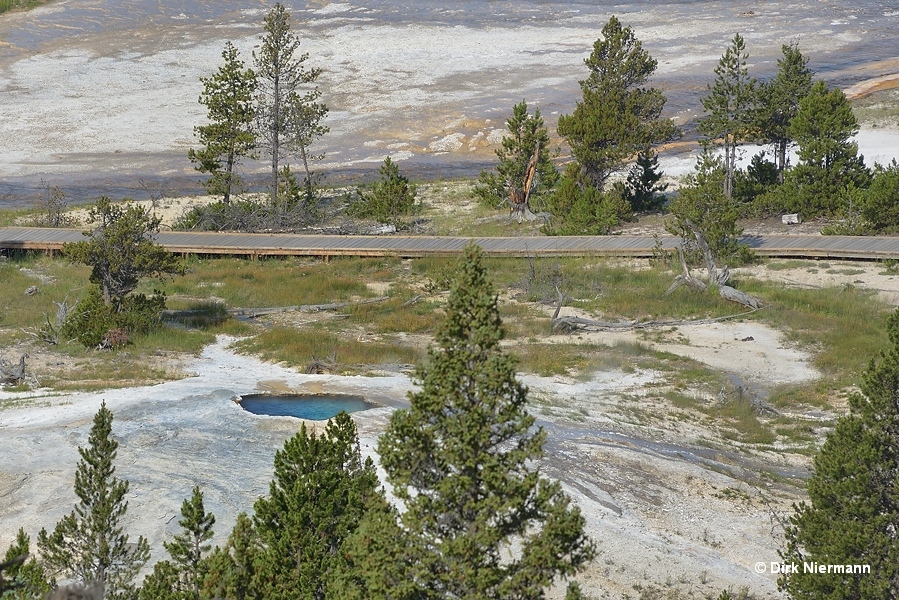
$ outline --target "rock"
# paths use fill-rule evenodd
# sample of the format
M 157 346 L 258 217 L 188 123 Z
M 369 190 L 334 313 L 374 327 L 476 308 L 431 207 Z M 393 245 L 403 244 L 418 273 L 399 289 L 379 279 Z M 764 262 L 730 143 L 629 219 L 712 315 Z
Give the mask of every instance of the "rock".
M 39 289 L 38 286 L 30 286 L 24 292 L 26 296 L 31 296 L 37 293 Z
M 802 220 L 799 213 L 792 214 L 786 214 L 782 216 L 782 224 L 788 225 L 801 224 Z

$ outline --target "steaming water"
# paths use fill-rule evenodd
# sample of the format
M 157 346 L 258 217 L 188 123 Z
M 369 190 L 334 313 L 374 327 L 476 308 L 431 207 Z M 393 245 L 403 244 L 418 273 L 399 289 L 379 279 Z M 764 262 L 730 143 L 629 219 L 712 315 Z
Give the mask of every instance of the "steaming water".
M 555 1 L 399 0 L 333 2 L 287 2 L 311 64 L 324 69 L 319 85 L 331 110 L 329 135 L 320 143 L 329 170 L 373 171 L 388 153 L 411 168 L 439 175 L 471 174 L 490 162 L 511 105 L 523 99 L 540 108 L 552 129 L 559 115 L 572 111 L 585 70 L 582 63 L 611 13 L 631 27 L 660 65 L 653 83 L 667 91 L 667 114 L 687 127 L 702 112 L 699 102 L 717 61 L 735 31 L 746 37 L 752 74 L 763 79 L 775 72 L 781 44 L 797 41 L 819 76 L 839 87 L 898 71 L 899 2 L 801 0 L 797 2 L 750 1 L 612 2 Z M 194 142 L 193 127 L 203 122 L 204 110 L 195 101 L 202 88 L 199 79 L 217 69 L 224 40 L 232 40 L 248 61 L 269 4 L 247 0 L 63 0 L 35 10 L 0 16 L 0 201 L 20 203 L 41 179 L 82 193 L 140 191 L 135 181 L 150 174 L 188 185 L 197 179 L 184 155 Z M 261 171 L 262 163 L 247 166 Z

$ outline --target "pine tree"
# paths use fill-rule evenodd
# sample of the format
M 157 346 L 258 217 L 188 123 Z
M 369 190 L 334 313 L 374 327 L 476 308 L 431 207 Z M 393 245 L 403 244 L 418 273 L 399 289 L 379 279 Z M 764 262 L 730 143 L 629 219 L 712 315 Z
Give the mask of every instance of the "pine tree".
M 214 515 L 205 511 L 202 492 L 198 486 L 194 486 L 191 499 L 185 499 L 182 504 L 179 525 L 182 529 L 182 533 L 175 535 L 173 541 L 164 543 L 165 548 L 171 557 L 171 561 L 159 561 L 154 567 L 154 572 L 146 578 L 141 589 L 141 600 L 199 600 L 201 586 L 206 570 L 204 555 L 209 552 L 211 545 L 206 544 L 213 536 Z
M 839 420 L 814 459 L 814 473 L 808 484 L 809 502 L 794 506 L 795 511 L 785 532 L 786 547 L 782 555 L 783 561 L 799 565 L 798 572 L 783 575 L 777 583 L 795 599 L 857 600 L 864 599 L 894 600 L 899 597 L 899 310 L 889 317 L 887 328 L 890 344 L 877 363 L 872 362 L 866 370 L 858 392 L 849 397 L 850 414 Z M 823 565 L 870 565 L 870 574 L 806 573 L 802 562 L 816 562 Z
M 373 217 L 380 223 L 388 223 L 400 228 L 402 224 L 402 217 L 413 213 L 416 209 L 416 186 L 410 183 L 409 179 L 401 173 L 397 164 L 387 156 L 379 170 L 380 180 L 371 185 L 368 189 L 360 188 L 358 200 L 353 203 L 350 208 L 350 213 L 359 217 Z
M 411 408 L 394 412 L 377 446 L 382 465 L 401 507 L 399 514 L 387 509 L 370 511 L 345 547 L 351 573 L 343 579 L 342 598 L 540 598 L 557 579 L 574 576 L 595 555 L 595 544 L 583 533 L 584 519 L 558 484 L 543 477 L 533 463 L 542 456 L 545 434 L 526 411 L 527 390 L 515 377 L 514 362 L 500 347 L 503 331 L 495 296 L 477 247 L 469 244 L 461 262 L 434 345 L 415 375 L 421 390 L 410 395 Z M 386 581 L 397 586 L 388 590 Z
M 786 167 L 786 157 L 788 148 L 793 142 L 789 132 L 790 124 L 798 112 L 801 100 L 807 96 L 811 89 L 813 72 L 807 67 L 808 59 L 800 51 L 797 44 L 782 45 L 782 58 L 778 59 L 778 72 L 774 79 L 762 84 L 759 89 L 759 109 L 758 116 L 760 133 L 759 142 L 774 145 L 774 154 L 780 182 L 783 183 L 783 174 Z
M 499 161 L 494 171 L 483 170 L 479 177 L 479 182 L 474 191 L 477 196 L 489 206 L 496 207 L 508 201 L 512 190 L 523 190 L 526 171 L 535 151 L 539 147 L 535 181 L 530 197 L 530 205 L 539 206 L 558 184 L 559 174 L 550 157 L 550 138 L 539 109 L 535 109 L 533 116 L 529 114 L 527 103 L 523 100 L 513 107 L 512 116 L 505 122 L 509 133 L 502 138 L 501 147 L 495 151 Z
M 627 194 L 632 210 L 636 212 L 657 209 L 664 203 L 665 199 L 663 193 L 668 187 L 668 183 L 659 183 L 664 175 L 659 170 L 658 156 L 651 150 L 639 152 L 635 163 L 628 172 L 627 180 Z
M 125 499 L 130 483 L 115 477 L 114 461 L 117 454 L 118 443 L 112 437 L 112 413 L 106 408 L 105 401 L 95 416 L 88 440 L 88 448 L 78 448 L 81 456 L 75 475 L 75 494 L 80 499 L 73 512 L 58 522 L 52 534 L 42 529 L 38 538 L 38 544 L 44 563 L 51 570 L 86 585 L 97 584 L 108 599 L 131 598 L 135 597 L 134 579 L 149 558 L 149 545 L 141 535 L 134 544 L 129 542 L 129 536 L 122 531 L 128 504 Z
M 656 69 L 657 63 L 642 46 L 630 27 L 624 27 L 613 15 L 602 31 L 602 37 L 594 42 L 593 53 L 584 61 L 590 72 L 587 79 L 580 82 L 583 98 L 577 105 L 572 115 L 559 116 L 558 132 L 568 143 L 589 185 L 602 192 L 610 175 L 621 169 L 640 152 L 672 139 L 678 134 L 670 120 L 660 117 L 666 101 L 660 89 L 644 86 Z
M 735 202 L 723 194 L 725 171 L 721 158 L 706 151 L 699 157 L 694 172 L 686 177 L 676 196 L 669 206 L 669 210 L 674 219 L 666 224 L 666 229 L 672 234 L 695 243 L 695 234 L 686 222 L 691 221 L 702 233 L 715 259 L 727 259 L 739 255 L 740 249 L 738 239 L 743 230 L 737 227 L 738 211 Z
M 329 130 L 320 123 L 327 113 L 327 107 L 317 101 L 321 95 L 314 85 L 322 70 L 316 68 L 307 68 L 304 64 L 309 57 L 308 53 L 296 55 L 301 43 L 291 29 L 289 12 L 278 2 L 266 16 L 260 51 L 253 54 L 257 81 L 257 107 L 258 133 L 269 154 L 271 167 L 270 189 L 272 207 L 278 204 L 280 160 L 299 152 L 306 172 L 305 185 L 308 197 L 312 195 L 312 175 L 309 163 L 315 157 L 309 153 L 309 145 Z
M 808 217 L 824 214 L 839 214 L 847 208 L 841 200 L 846 197 L 846 189 L 869 187 L 870 174 L 858 152 L 858 144 L 851 139 L 858 131 L 858 122 L 844 93 L 838 89 L 829 89 L 824 81 L 816 81 L 807 97 L 800 102 L 799 111 L 790 123 L 789 134 L 798 144 L 799 164 L 788 173 L 787 182 L 798 188 L 795 194 L 799 199 L 799 209 Z
M 30 539 L 23 529 L 19 529 L 14 543 L 9 547 L 2 561 L 8 567 L 0 572 L 0 600 L 36 600 L 44 598 L 55 585 L 55 581 L 48 577 L 42 564 L 30 555 Z
M 259 556 L 258 537 L 253 527 L 252 519 L 245 513 L 239 513 L 236 523 L 224 547 L 215 547 L 206 561 L 206 573 L 201 590 L 201 598 L 226 598 L 230 600 L 261 600 L 262 596 L 258 593 L 257 570 Z
M 738 146 L 752 137 L 756 118 L 756 80 L 749 76 L 747 64 L 748 56 L 743 37 L 736 33 L 715 69 L 716 78 L 713 84 L 709 84 L 708 93 L 701 101 L 707 115 L 698 121 L 698 129 L 706 138 L 706 145 L 723 147 L 724 152 L 724 167 L 723 192 L 728 199 L 732 198 L 737 159 Z
M 234 171 L 241 157 L 254 158 L 257 140 L 252 127 L 255 116 L 254 97 L 256 86 L 255 74 L 238 57 L 238 50 L 228 41 L 222 54 L 224 63 L 212 77 L 201 78 L 204 88 L 198 102 L 206 107 L 209 124 L 195 127 L 195 131 L 203 148 L 199 150 L 189 149 L 188 158 L 197 164 L 196 170 L 211 175 L 203 184 L 209 194 L 222 195 L 223 203 L 229 203 L 233 191 L 241 189 L 241 179 Z
M 875 170 L 870 188 L 866 191 L 864 205 L 861 210 L 864 217 L 875 231 L 895 231 L 899 226 L 899 204 L 896 200 L 899 196 L 899 164 L 894 158 L 891 163 L 885 167 L 876 164 Z
M 341 413 L 328 422 L 322 435 L 308 432 L 304 424 L 298 434 L 285 442 L 284 448 L 275 455 L 275 472 L 268 497 L 259 499 L 254 506 L 254 528 L 260 544 L 256 591 L 267 600 L 291 600 L 295 598 L 324 599 L 326 579 L 341 559 L 340 551 L 344 541 L 356 528 L 359 520 L 375 497 L 379 483 L 371 458 L 362 461 L 354 421 L 345 413 Z

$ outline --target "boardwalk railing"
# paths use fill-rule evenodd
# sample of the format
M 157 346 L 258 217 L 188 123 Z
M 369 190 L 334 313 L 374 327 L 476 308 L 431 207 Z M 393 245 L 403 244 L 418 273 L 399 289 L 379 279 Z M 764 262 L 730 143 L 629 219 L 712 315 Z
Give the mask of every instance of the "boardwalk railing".
M 457 255 L 471 240 L 481 246 L 486 254 L 497 256 L 523 257 L 600 256 L 629 257 L 650 257 L 659 251 L 674 251 L 681 240 L 671 236 L 571 236 L 466 238 L 462 237 L 260 234 L 227 233 L 161 232 L 155 240 L 170 252 L 186 254 L 252 256 L 390 256 L 406 258 Z M 776 257 L 846 258 L 876 260 L 883 259 L 899 259 L 899 237 L 807 236 L 745 236 L 740 240 L 761 256 Z M 56 251 L 64 244 L 84 239 L 82 231 L 73 229 L 29 228 L 0 228 L 0 249 Z

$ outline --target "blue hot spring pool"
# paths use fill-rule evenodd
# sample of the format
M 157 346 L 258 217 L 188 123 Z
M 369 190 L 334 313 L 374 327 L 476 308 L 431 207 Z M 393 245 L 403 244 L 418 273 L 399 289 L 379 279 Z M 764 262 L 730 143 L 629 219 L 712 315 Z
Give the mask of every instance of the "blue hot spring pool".
M 289 416 L 312 420 L 326 420 L 332 418 L 342 411 L 350 413 L 374 408 L 378 405 L 366 401 L 362 396 L 344 395 L 314 395 L 292 394 L 273 395 L 267 394 L 251 394 L 242 396 L 239 403 L 245 410 L 258 415 L 281 416 Z

